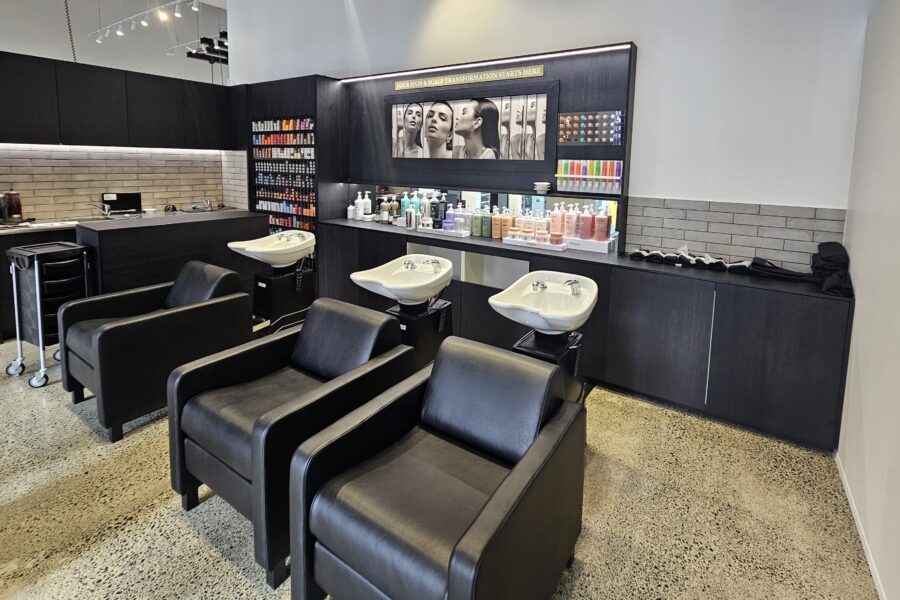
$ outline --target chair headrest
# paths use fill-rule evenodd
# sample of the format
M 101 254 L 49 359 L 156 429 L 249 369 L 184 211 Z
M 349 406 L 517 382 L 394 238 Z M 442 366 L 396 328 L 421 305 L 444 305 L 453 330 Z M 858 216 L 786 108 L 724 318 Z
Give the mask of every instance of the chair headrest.
M 235 272 L 218 266 L 198 261 L 190 261 L 184 265 L 164 301 L 165 308 L 172 308 L 184 306 L 243 291 L 239 275 Z

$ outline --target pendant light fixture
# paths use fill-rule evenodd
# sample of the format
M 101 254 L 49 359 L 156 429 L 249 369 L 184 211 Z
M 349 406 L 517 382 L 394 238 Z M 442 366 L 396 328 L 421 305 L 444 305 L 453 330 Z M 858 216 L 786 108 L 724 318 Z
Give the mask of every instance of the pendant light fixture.
M 137 22 L 133 19 L 132 18 L 130 27 L 131 31 L 135 31 L 137 23 L 135 23 Z
M 119 23 L 119 24 L 116 31 L 116 35 L 122 38 L 125 34 L 123 30 L 122 23 Z
M 200 11 L 200 0 L 193 0 L 191 8 L 193 11 L 198 12 Z
M 177 18 L 181 18 L 182 16 L 180 5 L 180 2 L 176 2 L 174 10 L 174 16 Z

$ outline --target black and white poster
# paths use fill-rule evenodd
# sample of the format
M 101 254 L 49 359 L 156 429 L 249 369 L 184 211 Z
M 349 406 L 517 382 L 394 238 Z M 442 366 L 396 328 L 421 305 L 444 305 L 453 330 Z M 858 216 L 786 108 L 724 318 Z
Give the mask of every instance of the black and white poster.
M 392 157 L 397 158 L 529 160 L 544 160 L 547 113 L 547 94 L 536 95 L 427 101 L 393 105 L 391 112 L 392 142 Z

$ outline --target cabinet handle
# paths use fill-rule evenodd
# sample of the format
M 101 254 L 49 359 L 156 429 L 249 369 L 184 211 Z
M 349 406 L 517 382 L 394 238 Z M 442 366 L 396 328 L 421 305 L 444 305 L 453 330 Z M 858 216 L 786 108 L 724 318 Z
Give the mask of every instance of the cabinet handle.
M 707 369 L 705 390 L 704 403 L 706 407 L 708 400 L 709 383 L 711 368 L 711 358 L 712 344 L 715 322 L 716 296 L 717 290 L 714 288 L 712 313 L 711 318 L 711 324 L 709 340 L 708 351 Z

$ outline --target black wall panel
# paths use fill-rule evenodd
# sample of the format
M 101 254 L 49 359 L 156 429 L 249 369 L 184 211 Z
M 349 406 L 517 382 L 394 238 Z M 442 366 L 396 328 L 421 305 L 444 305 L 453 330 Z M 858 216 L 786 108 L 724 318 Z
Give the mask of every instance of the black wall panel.
M 46 144 L 59 143 L 60 139 L 55 61 L 36 57 L 0 52 L 0 86 L 3 90 L 0 94 L 0 142 Z
M 126 82 L 126 71 L 58 61 L 56 66 L 59 104 L 60 140 L 62 144 L 121 146 L 129 146 Z
M 186 148 L 215 149 L 223 149 L 232 147 L 230 119 L 232 115 L 230 91 L 227 87 L 190 81 L 183 81 L 184 108 L 183 115 L 184 143 Z
M 164 147 L 185 148 L 184 123 L 184 84 L 183 80 L 154 76 L 140 73 L 126 72 L 129 145 L 141 147 Z

